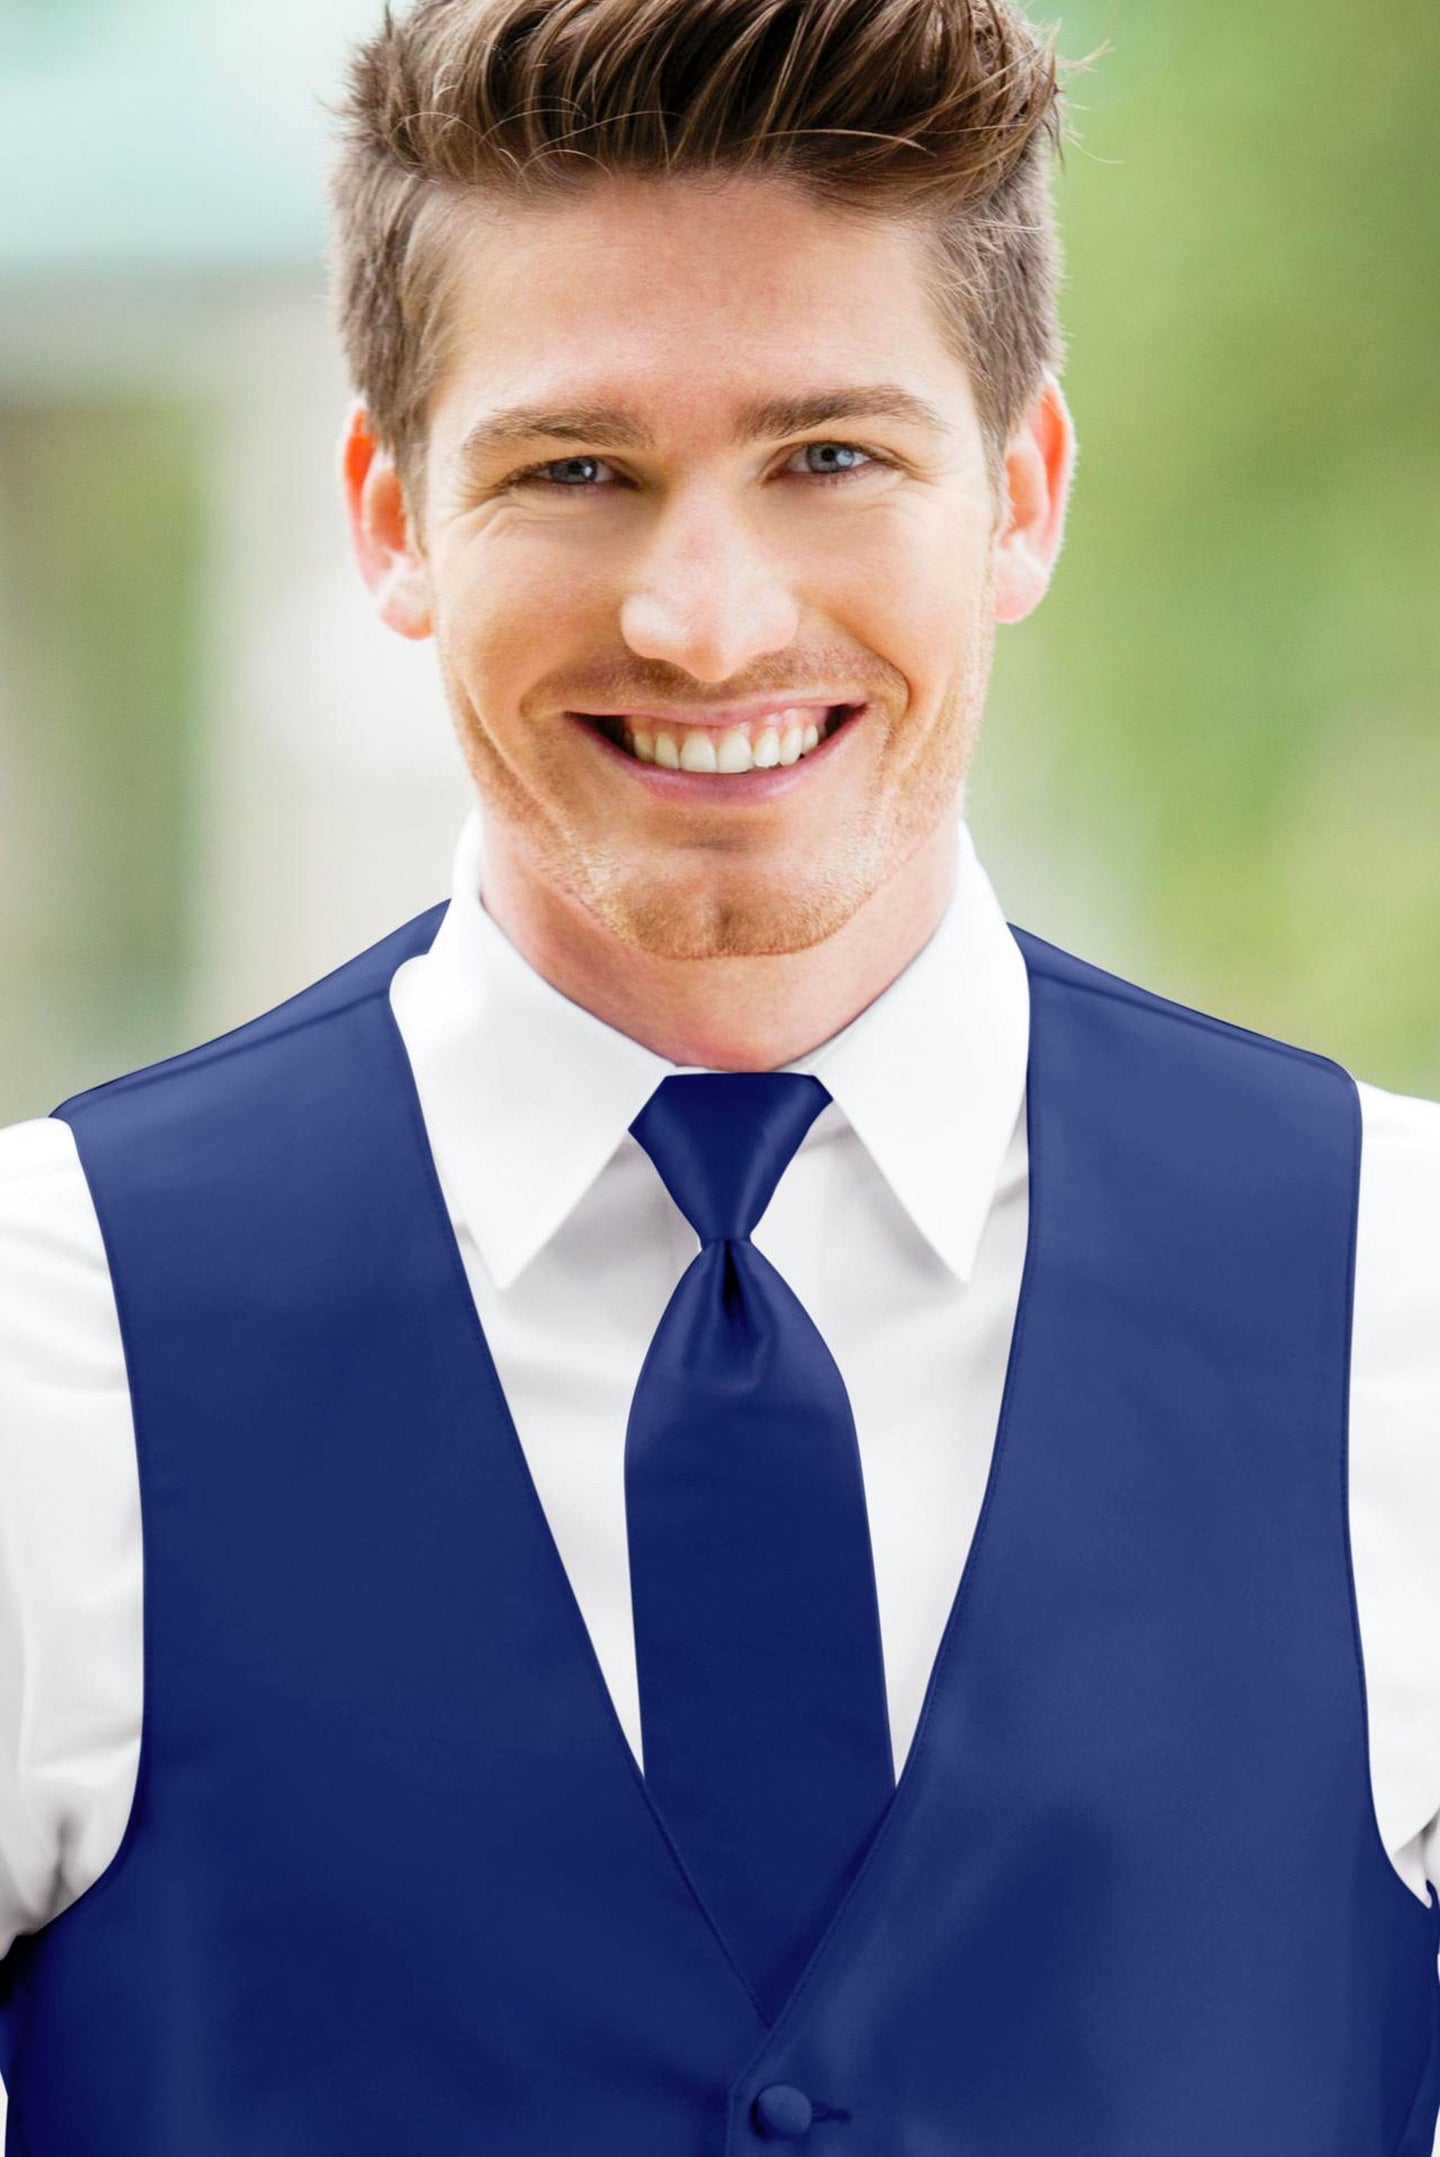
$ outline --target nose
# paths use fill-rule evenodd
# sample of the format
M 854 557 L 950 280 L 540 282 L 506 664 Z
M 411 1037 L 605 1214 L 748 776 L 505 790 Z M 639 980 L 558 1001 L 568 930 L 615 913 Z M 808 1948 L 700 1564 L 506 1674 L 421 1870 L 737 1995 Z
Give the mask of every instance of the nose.
M 800 608 L 782 575 L 738 517 L 728 516 L 709 498 L 673 505 L 655 534 L 621 607 L 621 631 L 630 649 L 639 657 L 668 662 L 696 679 L 719 681 L 742 675 L 748 662 L 789 647 L 796 639 Z

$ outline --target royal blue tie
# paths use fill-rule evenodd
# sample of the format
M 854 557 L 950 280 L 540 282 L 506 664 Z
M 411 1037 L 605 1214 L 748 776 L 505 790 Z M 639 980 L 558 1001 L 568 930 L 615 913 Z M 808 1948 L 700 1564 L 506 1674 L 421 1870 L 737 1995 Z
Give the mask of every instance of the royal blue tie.
M 865 1852 L 895 1788 L 870 1538 L 854 1420 L 840 1371 L 804 1306 L 749 1238 L 803 1136 L 830 1096 L 817 1078 L 793 1072 L 684 1074 L 665 1078 L 630 1127 L 702 1243 L 664 1310 L 638 1379 L 626 1433 L 625 1492 L 645 1782 L 703 1901 L 767 2014 L 777 2012 Z

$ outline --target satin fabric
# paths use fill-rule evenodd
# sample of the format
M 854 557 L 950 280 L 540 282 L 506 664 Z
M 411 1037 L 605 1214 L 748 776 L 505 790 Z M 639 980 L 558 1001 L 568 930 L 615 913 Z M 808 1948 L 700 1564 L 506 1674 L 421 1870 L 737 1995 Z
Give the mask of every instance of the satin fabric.
M 794 1152 L 830 1096 L 818 1077 L 788 1071 L 675 1074 L 663 1080 L 631 1127 L 702 1243 L 664 1310 L 640 1372 L 626 1428 L 625 1499 L 646 1786 L 731 1950 L 767 2013 L 783 2004 L 828 1916 L 854 1875 L 895 1788 L 877 1597 L 857 1433 L 843 1377 L 816 1326 L 780 1273 L 749 1240 Z
M 250 1028 L 65 1104 L 105 1232 L 131 1374 L 146 1537 L 146 1704 L 137 1800 L 117 1859 L 95 1886 L 0 1965 L 11 2157 L 380 2157 L 421 2148 L 509 2157 L 725 2156 L 774 2146 L 765 2115 L 797 2119 L 825 2157 L 1215 2157 L 1428 2157 L 1438 2112 L 1437 1927 L 1389 1866 L 1372 1813 L 1345 1519 L 1344 1409 L 1359 1149 L 1355 1086 L 1337 1066 L 1156 999 L 1016 930 L 1030 975 L 1030 1242 L 988 1493 L 903 1773 L 864 1862 L 778 2015 L 761 2013 L 634 1768 L 528 1472 L 468 1293 L 385 992 L 393 969 L 435 933 L 436 909 Z M 419 1880 L 410 1852 L 475 1845 L 489 1862 Z

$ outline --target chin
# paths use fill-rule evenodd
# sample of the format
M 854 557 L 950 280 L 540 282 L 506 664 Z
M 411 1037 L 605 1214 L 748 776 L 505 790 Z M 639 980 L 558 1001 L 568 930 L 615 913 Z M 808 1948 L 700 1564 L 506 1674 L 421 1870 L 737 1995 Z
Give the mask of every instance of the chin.
M 711 883 L 692 864 L 671 878 L 643 884 L 629 883 L 623 892 L 612 892 L 597 912 L 621 941 L 658 959 L 692 959 L 785 956 L 811 949 L 838 933 L 863 902 L 864 893 L 842 894 L 831 881 L 820 879 L 802 886 L 781 875 L 721 875 Z

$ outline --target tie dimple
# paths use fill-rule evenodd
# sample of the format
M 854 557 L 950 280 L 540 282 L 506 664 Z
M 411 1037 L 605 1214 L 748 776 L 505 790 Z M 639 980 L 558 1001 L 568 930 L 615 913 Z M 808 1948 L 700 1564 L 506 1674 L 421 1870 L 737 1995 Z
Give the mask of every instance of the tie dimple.
M 807 1130 L 831 1097 L 808 1073 L 681 1074 L 664 1079 L 631 1127 L 702 1243 L 661 1317 L 638 1380 L 626 1432 L 625 1495 L 645 1781 L 703 1900 L 767 2014 L 778 2010 L 869 1843 L 895 1788 L 868 1523 L 853 1416 L 838 1366 L 801 1302 L 749 1238 Z

